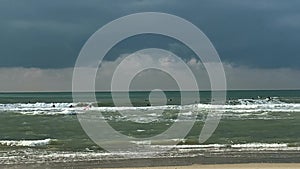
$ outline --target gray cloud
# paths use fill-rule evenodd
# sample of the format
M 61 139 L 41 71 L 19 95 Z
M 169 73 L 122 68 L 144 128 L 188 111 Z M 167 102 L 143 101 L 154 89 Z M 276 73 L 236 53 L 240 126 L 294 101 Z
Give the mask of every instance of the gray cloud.
M 72 67 L 82 46 L 91 34 L 106 23 L 121 16 L 137 12 L 152 11 L 165 12 L 177 15 L 190 21 L 202 29 L 208 36 L 216 47 L 223 61 L 235 65 L 243 65 L 255 68 L 286 68 L 299 69 L 300 61 L 299 57 L 300 51 L 298 45 L 300 42 L 300 31 L 298 22 L 300 13 L 299 7 L 300 2 L 296 0 L 285 1 L 279 0 L 268 1 L 268 0 L 251 0 L 246 1 L 234 0 L 221 0 L 215 1 L 205 0 L 177 1 L 158 0 L 150 1 L 140 0 L 118 1 L 113 2 L 106 0 L 81 0 L 63 1 L 55 0 L 51 1 L 41 0 L 29 0 L 25 2 L 13 0 L 5 0 L 0 2 L 0 49 L 1 53 L 0 58 L 0 67 L 26 67 L 49 68 L 63 68 Z M 157 40 L 151 40 L 151 42 L 145 45 L 140 45 L 140 41 L 131 41 L 132 45 L 119 47 L 117 51 L 108 56 L 106 60 L 115 60 L 119 55 L 140 47 L 152 47 L 151 43 L 155 44 L 159 43 L 161 39 Z M 168 49 L 164 45 L 160 45 Z

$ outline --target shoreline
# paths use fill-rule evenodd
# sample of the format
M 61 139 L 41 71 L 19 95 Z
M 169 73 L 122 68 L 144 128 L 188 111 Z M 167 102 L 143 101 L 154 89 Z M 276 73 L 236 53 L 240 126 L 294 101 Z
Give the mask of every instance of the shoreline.
M 236 169 L 240 168 L 241 169 L 253 169 L 254 165 L 256 169 L 269 169 L 274 168 L 283 169 L 290 168 L 288 169 L 300 168 L 300 161 L 299 154 L 295 156 L 291 156 L 283 158 L 283 154 L 280 153 L 269 156 L 270 154 L 266 156 L 259 154 L 249 157 L 226 157 L 222 156 L 216 157 L 207 157 L 203 156 L 189 157 L 161 158 L 152 158 L 130 159 L 99 160 L 89 161 L 63 162 L 48 162 L 36 164 L 12 164 L 0 165 L 0 168 L 11 169 L 38 169 L 42 168 L 53 169 L 64 169 L 68 168 L 77 169 L 147 169 L 190 169 L 194 168 L 213 169 L 232 169 L 230 168 Z
M 78 163 L 68 164 L 62 164 L 64 163 L 56 164 L 50 164 L 52 163 L 44 164 L 33 164 L 27 165 L 29 164 L 19 165 L 8 165 L 0 166 L 1 169 L 38 169 L 42 168 L 47 169 L 200 169 L 198 168 L 205 169 L 299 169 L 300 167 L 300 163 L 251 163 L 229 164 L 201 164 L 179 165 L 174 165 L 152 166 L 131 167 L 125 166 L 127 167 L 121 166 L 113 167 L 103 166 L 100 164 L 91 164 L 87 162 L 78 165 Z

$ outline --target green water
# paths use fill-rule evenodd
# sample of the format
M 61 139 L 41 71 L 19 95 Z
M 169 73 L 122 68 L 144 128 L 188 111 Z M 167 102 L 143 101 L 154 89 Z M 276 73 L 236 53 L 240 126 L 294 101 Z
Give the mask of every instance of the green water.
M 300 145 L 300 112 L 297 108 L 300 96 L 300 91 L 228 91 L 227 96 L 228 100 L 238 101 L 240 99 L 245 99 L 264 100 L 269 97 L 275 97 L 277 101 L 282 101 L 281 106 L 287 106 L 284 104 L 291 104 L 296 111 L 290 111 L 290 107 L 284 107 L 283 111 L 269 111 L 275 109 L 272 103 L 268 103 L 271 107 L 260 111 L 247 113 L 248 108 L 236 108 L 240 111 L 229 110 L 221 120 L 216 130 L 210 138 L 203 144 L 234 144 L 257 143 L 287 143 L 291 146 L 295 146 Z M 5 105 L 16 105 L 16 103 L 33 103 L 37 102 L 50 103 L 72 103 L 72 93 L 4 93 L 0 95 L 0 102 L 4 110 L 0 110 L 0 140 L 41 140 L 49 138 L 54 140 L 50 144 L 33 147 L 38 150 L 63 151 L 84 152 L 88 151 L 101 152 L 104 150 L 94 143 L 86 134 L 79 123 L 76 115 L 66 114 L 54 114 L 50 115 L 44 114 L 37 114 L 33 115 L 23 114 L 13 109 L 5 109 Z M 121 118 L 118 112 L 112 111 L 98 112 L 103 114 L 107 118 L 106 120 L 114 129 L 125 135 L 138 138 L 147 138 L 162 133 L 172 125 L 178 114 L 178 110 L 164 110 L 162 114 L 157 120 L 150 123 L 140 123 Z M 187 139 L 179 144 L 198 144 L 198 138 L 204 124 L 207 113 L 205 109 L 198 110 L 197 120 L 185 139 Z M 147 106 L 149 103 L 147 99 L 149 92 L 132 92 L 130 95 L 133 104 L 139 106 Z M 102 93 L 96 93 L 98 106 L 113 106 L 111 94 L 107 92 Z M 180 92 L 166 92 L 167 98 L 172 98 L 167 103 L 171 105 L 180 103 Z M 201 103 L 208 104 L 210 100 L 210 92 L 200 92 L 201 99 Z M 25 147 L 19 146 L 13 146 L 1 145 L 0 150 L 5 151 L 21 149 Z M 43 107 L 38 110 L 43 112 Z M 83 92 L 82 97 L 87 96 Z

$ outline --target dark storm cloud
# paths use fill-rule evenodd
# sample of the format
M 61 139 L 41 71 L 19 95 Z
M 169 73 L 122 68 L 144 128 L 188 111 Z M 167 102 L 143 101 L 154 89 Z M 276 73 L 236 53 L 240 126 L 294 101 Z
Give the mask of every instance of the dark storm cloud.
M 24 1 L 10 0 L 0 0 L 0 67 L 24 67 L 57 68 L 72 67 L 82 46 L 92 33 L 108 22 L 121 16 L 137 12 L 153 11 L 171 13 L 187 19 L 204 31 L 216 47 L 223 61 L 238 65 L 244 65 L 252 67 L 273 68 L 281 67 L 300 68 L 299 48 L 300 40 L 300 1 L 296 0 L 283 1 L 279 0 L 251 0 L 243 1 L 239 0 L 205 1 L 154 0 L 150 1 L 143 0 L 131 1 L 69 0 L 28 0 Z M 146 47 L 153 47 L 154 43 L 159 47 L 165 48 L 172 47 L 173 42 L 154 39 L 152 44 L 144 44 L 137 40 L 119 47 L 108 56 L 107 60 L 116 59 L 119 54 L 129 52 Z M 168 45 L 161 43 L 165 41 Z

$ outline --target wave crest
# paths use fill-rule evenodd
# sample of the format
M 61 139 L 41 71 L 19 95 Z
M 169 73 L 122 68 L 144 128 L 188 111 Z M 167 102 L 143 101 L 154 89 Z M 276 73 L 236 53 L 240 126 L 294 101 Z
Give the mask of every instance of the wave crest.
M 9 146 L 26 147 L 33 147 L 44 146 L 48 145 L 52 142 L 56 140 L 55 139 L 51 139 L 47 138 L 49 139 L 39 140 L 16 140 L 18 141 L 10 140 L 0 140 L 0 145 L 5 146 Z

